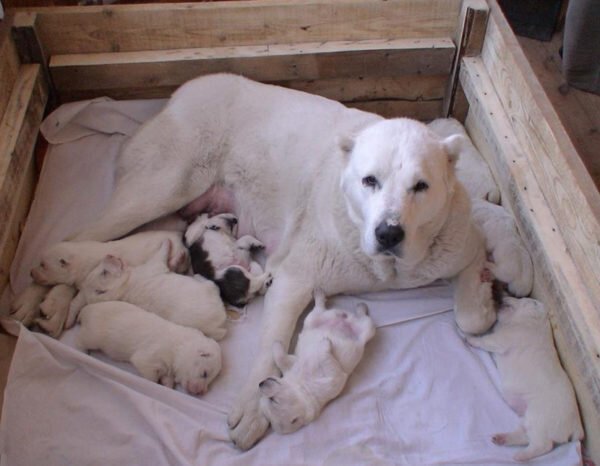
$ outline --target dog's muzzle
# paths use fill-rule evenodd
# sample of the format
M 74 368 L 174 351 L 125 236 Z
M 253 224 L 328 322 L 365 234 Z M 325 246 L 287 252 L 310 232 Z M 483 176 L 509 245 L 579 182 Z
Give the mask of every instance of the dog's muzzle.
M 395 224 L 390 224 L 384 219 L 375 229 L 375 237 L 382 250 L 390 250 L 402 242 L 405 236 L 405 232 L 401 225 Z

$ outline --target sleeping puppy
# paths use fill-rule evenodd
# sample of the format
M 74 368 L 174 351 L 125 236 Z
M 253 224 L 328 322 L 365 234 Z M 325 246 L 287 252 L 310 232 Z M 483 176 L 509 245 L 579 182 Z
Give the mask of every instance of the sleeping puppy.
M 257 239 L 249 235 L 236 239 L 238 228 L 238 221 L 235 215 L 228 213 L 223 213 L 211 217 L 207 214 L 200 215 L 187 229 L 185 235 L 185 242 L 189 249 L 193 272 L 201 275 L 217 284 L 224 301 L 234 306 L 242 307 L 258 294 L 264 294 L 272 282 L 271 274 L 264 272 L 261 266 L 256 262 L 252 260 L 252 254 L 263 249 L 264 245 Z
M 66 325 L 68 329 L 73 325 L 79 311 L 85 304 L 108 301 L 122 301 L 129 302 L 172 322 L 200 330 L 209 337 L 219 340 L 225 336 L 226 312 L 217 287 L 214 283 L 199 277 L 193 277 L 176 274 L 170 271 L 167 265 L 167 260 L 170 256 L 170 240 L 164 240 L 159 249 L 145 264 L 135 267 L 128 266 L 119 258 L 109 255 L 94 268 L 82 283 L 79 292 L 71 304 Z
M 91 241 L 71 242 L 60 242 L 50 246 L 42 253 L 40 263 L 31 270 L 31 275 L 35 282 L 42 285 L 48 285 L 65 284 L 78 286 L 94 267 L 108 255 L 117 256 L 130 265 L 139 265 L 144 263 L 149 259 L 164 240 L 169 239 L 173 246 L 168 259 L 169 268 L 175 272 L 186 273 L 189 268 L 189 257 L 179 232 L 165 231 L 151 231 L 131 235 L 119 240 L 104 242 Z
M 520 297 L 529 295 L 532 291 L 534 270 L 529 252 L 525 247 L 516 227 L 513 217 L 502 207 L 483 200 L 472 200 L 472 219 L 474 224 L 479 227 L 485 237 L 488 252 L 491 256 L 491 262 L 488 267 L 496 279 L 507 284 L 509 292 L 515 296 Z
M 567 375 L 561 367 L 553 342 L 551 326 L 545 308 L 541 302 L 527 298 L 520 299 L 505 297 L 503 306 L 497 314 L 497 322 L 492 333 L 480 337 L 468 336 L 467 341 L 472 345 L 493 353 L 498 368 L 504 398 L 513 410 L 523 418 L 515 432 L 501 433 L 493 436 L 492 441 L 499 445 L 528 445 L 526 449 L 519 450 L 513 458 L 518 461 L 526 461 L 551 451 L 554 445 L 570 441 L 581 440 L 584 436 L 574 391 Z
M 365 304 L 360 304 L 354 313 L 336 309 L 326 310 L 324 293 L 319 292 L 315 294 L 315 307 L 305 319 L 303 330 L 299 335 L 295 356 L 287 354 L 281 342 L 275 342 L 273 349 L 274 362 L 283 374 L 281 378 L 270 377 L 258 384 L 261 393 L 260 406 L 262 411 L 275 431 L 282 434 L 292 433 L 317 418 L 324 406 L 342 391 L 349 376 L 362 358 L 365 345 L 375 335 L 375 328 Z
M 115 360 L 130 362 L 143 377 L 171 388 L 179 383 L 189 394 L 202 395 L 207 391 L 209 385 L 221 370 L 221 349 L 215 341 L 205 336 L 201 331 L 172 323 L 131 304 L 123 302 L 104 302 L 87 305 L 80 311 L 79 318 L 81 325 L 76 342 L 78 348 L 84 351 L 99 350 Z
M 54 338 L 58 338 L 62 333 L 67 316 L 69 307 L 76 292 L 75 288 L 69 285 L 60 284 L 53 287 L 44 298 L 40 305 L 40 312 L 43 317 L 35 319 L 35 323 L 41 327 L 48 335 Z

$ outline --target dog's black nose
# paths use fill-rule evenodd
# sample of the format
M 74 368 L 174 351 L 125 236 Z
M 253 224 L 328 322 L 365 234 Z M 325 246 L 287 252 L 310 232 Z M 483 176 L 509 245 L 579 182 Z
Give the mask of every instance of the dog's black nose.
M 376 239 L 383 249 L 389 249 L 395 246 L 400 243 L 404 239 L 405 233 L 403 228 L 399 225 L 390 225 L 384 220 L 376 227 L 375 232 Z

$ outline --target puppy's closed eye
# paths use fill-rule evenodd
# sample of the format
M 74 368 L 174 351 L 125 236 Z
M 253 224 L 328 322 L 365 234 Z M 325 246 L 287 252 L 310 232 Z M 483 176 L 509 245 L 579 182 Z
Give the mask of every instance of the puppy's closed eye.
M 298 420 L 297 416 L 296 418 L 294 418 L 291 422 L 291 424 L 295 424 Z
M 100 295 L 105 294 L 106 292 L 106 290 L 97 289 L 96 291 L 95 289 L 95 294 Z
M 419 180 L 412 188 L 413 191 L 416 192 L 421 192 L 426 190 L 430 187 L 429 186 L 424 180 Z
M 212 226 L 207 226 L 206 229 L 208 230 L 219 231 L 221 228 L 219 226 L 215 225 L 210 225 Z

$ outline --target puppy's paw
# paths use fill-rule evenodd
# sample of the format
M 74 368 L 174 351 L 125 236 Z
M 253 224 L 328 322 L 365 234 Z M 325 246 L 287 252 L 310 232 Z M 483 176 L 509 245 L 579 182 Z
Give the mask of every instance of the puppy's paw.
M 22 293 L 15 297 L 15 298 L 11 304 L 9 312 L 16 320 L 21 321 L 23 325 L 27 327 L 31 325 L 36 318 L 40 315 L 40 305 L 47 293 L 49 288 L 48 287 L 36 284 L 31 284 Z
M 506 435 L 504 434 L 497 434 L 492 437 L 492 442 L 497 445 L 502 446 L 506 444 Z
M 268 288 L 272 285 L 273 281 L 273 277 L 271 273 L 269 272 L 268 271 L 265 275 L 264 282 L 259 293 L 263 295 L 267 292 Z
M 494 275 L 490 269 L 486 267 L 487 268 L 482 269 L 481 273 L 480 274 L 480 280 L 482 283 L 491 282 L 495 279 Z

